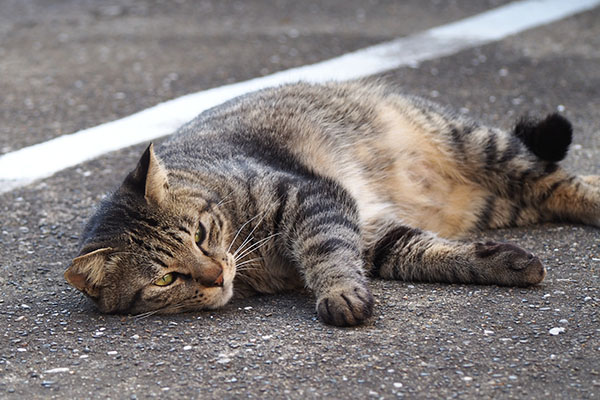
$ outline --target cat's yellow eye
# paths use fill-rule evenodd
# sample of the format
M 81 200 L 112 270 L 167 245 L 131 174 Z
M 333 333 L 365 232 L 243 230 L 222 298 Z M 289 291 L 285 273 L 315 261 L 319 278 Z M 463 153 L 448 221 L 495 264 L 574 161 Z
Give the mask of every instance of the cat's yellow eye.
M 163 276 L 155 282 L 154 283 L 155 285 L 160 286 L 167 286 L 174 282 L 175 278 L 175 277 L 172 273 L 168 273 Z
M 198 228 L 195 234 L 195 238 L 194 239 L 196 244 L 199 245 L 204 241 L 206 234 L 206 232 L 203 225 L 201 224 L 199 224 Z

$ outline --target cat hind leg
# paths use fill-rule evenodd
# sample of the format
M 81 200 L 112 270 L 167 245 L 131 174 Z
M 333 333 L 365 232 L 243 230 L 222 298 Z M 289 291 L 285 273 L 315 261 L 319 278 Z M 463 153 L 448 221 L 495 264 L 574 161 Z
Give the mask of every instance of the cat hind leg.
M 565 157 L 572 139 L 572 128 L 570 122 L 558 114 L 551 114 L 542 120 L 524 119 L 518 122 L 513 132 L 515 137 L 536 157 L 535 161 L 518 155 L 506 165 L 502 165 L 503 157 L 490 157 L 498 163 L 493 169 L 501 171 L 503 166 L 508 173 L 496 175 L 496 181 L 504 202 L 512 204 L 501 218 L 484 227 L 502 227 L 552 221 L 563 221 L 581 223 L 600 227 L 600 176 L 576 176 L 566 172 L 557 163 Z
M 560 169 L 532 185 L 531 194 L 543 221 L 565 221 L 585 224 L 600 227 L 600 176 L 572 176 Z

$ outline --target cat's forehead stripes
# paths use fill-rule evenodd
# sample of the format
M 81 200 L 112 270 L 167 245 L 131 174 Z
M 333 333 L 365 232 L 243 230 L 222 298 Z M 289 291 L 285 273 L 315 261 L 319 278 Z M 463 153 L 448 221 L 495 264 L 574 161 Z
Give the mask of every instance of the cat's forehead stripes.
M 168 264 L 162 260 L 158 257 L 154 256 L 155 257 L 151 257 L 151 261 L 152 261 L 157 264 L 164 268 L 169 268 Z
M 131 241 L 136 245 L 144 250 L 150 254 L 158 253 L 159 254 L 170 259 L 175 257 L 174 251 L 168 249 L 165 245 L 165 241 L 157 240 L 152 240 L 150 234 L 142 238 L 133 234 L 131 236 Z
M 121 209 L 126 216 L 128 221 L 137 222 L 137 223 L 152 227 L 157 227 L 161 224 L 157 218 L 146 213 L 142 212 L 137 202 L 133 201 L 134 202 L 125 202 L 121 203 Z
M 192 234 L 188 228 L 184 226 L 181 225 L 176 228 L 180 230 L 180 231 L 186 233 L 186 234 L 191 236 Z M 191 226 L 192 224 L 190 223 L 189 225 Z

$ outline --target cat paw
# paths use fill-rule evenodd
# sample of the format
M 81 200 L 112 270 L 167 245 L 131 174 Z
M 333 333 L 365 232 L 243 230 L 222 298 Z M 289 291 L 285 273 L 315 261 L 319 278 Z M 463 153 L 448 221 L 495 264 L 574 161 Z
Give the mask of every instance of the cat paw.
M 545 277 L 546 271 L 542 263 L 539 258 L 519 247 L 508 243 L 486 242 L 486 243 L 475 243 L 475 256 L 478 263 L 483 263 L 487 270 L 491 272 L 490 282 L 501 285 L 516 286 L 530 286 L 540 283 Z
M 361 286 L 352 286 L 354 287 L 333 288 L 317 300 L 317 312 L 320 319 L 325 323 L 338 326 L 352 326 L 357 325 L 363 322 L 372 315 L 374 300 L 368 288 Z

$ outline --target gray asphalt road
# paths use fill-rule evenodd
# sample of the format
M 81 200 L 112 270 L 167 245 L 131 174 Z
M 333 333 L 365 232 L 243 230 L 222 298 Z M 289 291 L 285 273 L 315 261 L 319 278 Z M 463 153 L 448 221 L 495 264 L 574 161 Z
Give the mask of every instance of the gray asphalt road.
M 373 281 L 377 313 L 368 325 L 347 330 L 325 326 L 316 320 L 313 298 L 304 293 L 257 297 L 218 311 L 141 319 L 101 315 L 61 278 L 73 255 L 81 225 L 102 195 L 114 187 L 137 160 L 144 144 L 112 153 L 0 197 L 0 398 L 319 398 L 596 398 L 600 396 L 600 230 L 575 225 L 547 225 L 533 228 L 487 232 L 480 236 L 515 242 L 537 253 L 549 268 L 548 277 L 542 286 L 528 289 Z M 180 95 L 329 58 L 364 46 L 456 20 L 505 3 L 501 1 L 331 1 L 326 3 L 282 1 L 125 1 L 117 2 L 4 0 L 0 6 L 0 154 L 113 119 Z M 600 174 L 600 8 L 495 43 L 385 74 L 408 92 L 428 97 L 499 126 L 508 128 L 518 115 L 562 110 L 575 125 L 574 145 L 565 163 L 569 170 Z

